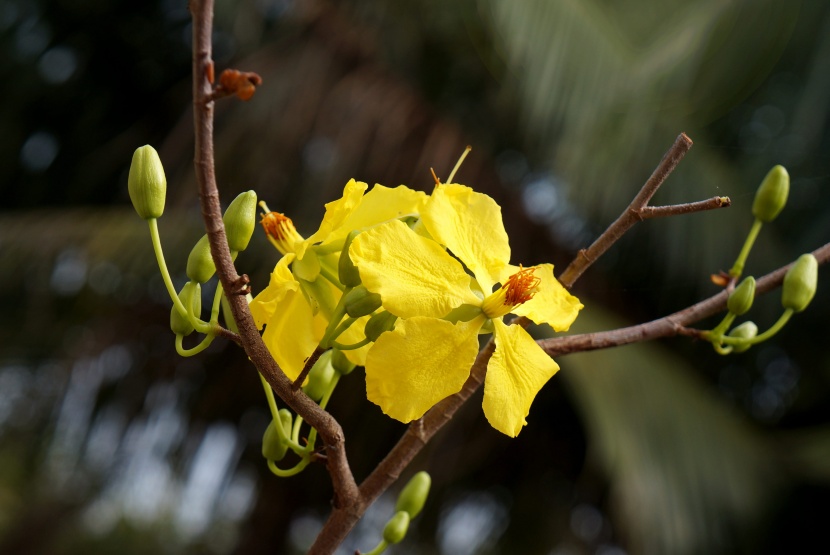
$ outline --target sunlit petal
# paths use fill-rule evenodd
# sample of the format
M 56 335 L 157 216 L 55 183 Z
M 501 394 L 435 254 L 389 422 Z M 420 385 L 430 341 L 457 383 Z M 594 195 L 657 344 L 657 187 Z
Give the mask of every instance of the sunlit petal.
M 485 415 L 492 426 L 508 436 L 516 437 L 526 423 L 525 419 L 535 396 L 541 388 L 559 369 L 558 365 L 540 348 L 529 334 L 520 326 L 508 326 L 500 320 L 493 320 L 496 343 L 496 349 L 489 363 L 485 381 L 483 407 Z
M 280 259 L 270 277 L 269 285 L 254 298 L 249 305 L 255 323 L 260 330 L 270 319 L 288 291 L 299 291 L 299 284 L 295 279 L 288 266 L 294 259 L 294 253 L 288 253 Z
M 402 222 L 394 220 L 359 234 L 352 243 L 349 256 L 357 266 L 363 283 L 369 290 L 380 294 L 385 308 L 390 312 L 400 317 L 422 316 L 441 317 L 462 304 L 480 305 L 481 300 L 473 294 L 469 286 L 470 281 L 461 264 L 444 251 L 440 245 L 413 232 Z
M 532 299 L 514 308 L 511 312 L 528 318 L 537 324 L 549 324 L 555 331 L 567 331 L 576 318 L 583 306 L 579 299 L 569 293 L 562 284 L 557 281 L 553 274 L 553 264 L 542 264 L 533 267 L 535 277 L 541 280 Z M 519 270 L 519 267 L 510 265 L 502 271 L 503 280 Z
M 459 391 L 465 382 L 478 351 L 477 333 L 483 322 L 483 318 L 455 324 L 434 318 L 414 317 L 407 320 L 399 320 L 394 330 L 381 335 L 370 350 L 366 360 L 367 398 L 381 407 L 385 414 L 402 422 L 407 422 L 419 418 L 439 401 Z
M 306 249 L 315 243 L 327 241 L 332 232 L 341 227 L 346 220 L 359 205 L 368 184 L 351 179 L 344 188 L 343 196 L 339 199 L 325 204 L 326 212 L 318 230 L 303 243 L 297 246 L 296 251 L 299 260 L 303 257 Z
M 326 320 L 319 315 L 314 317 L 312 310 L 301 291 L 287 291 L 279 303 L 275 312 L 267 322 L 263 336 L 263 340 L 276 361 L 291 380 L 296 379 L 303 367 L 306 359 L 312 354 L 323 335 L 326 325 Z
M 364 195 L 359 205 L 339 227 L 333 231 L 327 241 L 334 241 L 345 237 L 351 230 L 366 228 L 400 217 L 420 212 L 429 197 L 423 192 L 410 189 L 402 185 L 394 188 L 390 188 L 377 184 L 368 192 Z
M 473 272 L 487 294 L 491 292 L 493 286 L 498 280 L 499 274 L 510 258 L 510 249 L 507 235 L 502 222 L 501 208 L 491 197 L 474 191 L 468 187 L 456 184 L 437 185 L 422 213 L 422 220 L 427 230 L 434 239 L 445 246 Z

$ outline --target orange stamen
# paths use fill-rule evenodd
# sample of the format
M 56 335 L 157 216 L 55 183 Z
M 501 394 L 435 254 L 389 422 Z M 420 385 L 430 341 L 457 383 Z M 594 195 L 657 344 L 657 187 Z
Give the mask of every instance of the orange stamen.
M 276 212 L 269 212 L 262 215 L 260 223 L 268 236 L 278 241 L 285 240 L 289 235 L 289 231 L 293 226 L 292 220 L 283 214 Z
M 516 273 L 510 276 L 507 281 L 503 286 L 505 290 L 505 297 L 504 304 L 512 307 L 520 305 L 528 301 L 533 298 L 542 279 L 535 276 L 532 268 L 523 269 L 520 265 L 520 270 Z

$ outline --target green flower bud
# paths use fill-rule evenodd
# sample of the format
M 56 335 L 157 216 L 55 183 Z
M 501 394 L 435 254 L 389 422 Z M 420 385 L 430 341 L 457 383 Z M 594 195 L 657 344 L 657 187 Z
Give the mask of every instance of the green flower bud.
M 364 336 L 372 341 L 377 341 L 378 337 L 384 332 L 393 330 L 398 317 L 384 310 L 371 316 L 364 328 Z
M 287 451 L 288 447 L 287 443 L 281 441 L 280 435 L 275 427 L 275 422 L 273 419 L 269 424 L 263 436 L 262 447 L 262 453 L 263 457 L 269 460 L 278 461 L 284 457 Z M 285 433 L 285 437 L 290 437 L 292 422 L 292 414 L 286 409 L 280 409 L 278 413 L 280 423 Z
M 753 338 L 757 335 L 758 329 L 755 323 L 751 321 L 747 321 L 732 329 L 728 334 L 729 337 L 746 339 L 748 340 Z M 737 345 L 731 345 L 733 353 L 740 353 L 744 352 L 750 348 L 752 344 L 748 343 Z
M 763 222 L 769 222 L 775 219 L 784 207 L 788 196 L 790 181 L 787 170 L 782 165 L 776 165 L 769 171 L 756 193 L 752 209 L 753 215 L 759 220 Z
M 201 313 L 201 291 L 200 284 L 193 281 L 189 281 L 183 287 L 177 295 L 185 308 L 189 310 L 198 318 Z M 193 332 L 194 328 L 188 317 L 180 314 L 175 305 L 171 308 L 170 323 L 171 330 L 176 334 L 180 334 L 186 336 Z
M 351 260 L 349 256 L 349 248 L 354 238 L 359 234 L 361 230 L 353 230 L 348 235 L 346 239 L 339 258 L 338 267 L 338 276 L 341 283 L 348 287 L 358 287 L 362 282 L 357 267 Z
M 205 283 L 212 277 L 215 272 L 215 265 L 210 251 L 210 247 L 207 235 L 205 235 L 195 244 L 188 257 L 186 271 L 188 278 L 199 283 Z
M 345 294 L 344 305 L 347 313 L 350 317 L 357 318 L 371 314 L 376 310 L 381 307 L 381 298 L 379 294 L 370 292 L 361 284 Z
M 421 511 L 426 501 L 431 484 L 431 479 L 429 474 L 424 471 L 420 471 L 413 476 L 399 494 L 396 504 L 396 511 L 403 511 L 409 514 L 410 518 L 415 518 Z
M 754 277 L 750 276 L 744 279 L 732 293 L 729 297 L 727 303 L 728 311 L 736 315 L 741 315 L 747 312 L 752 306 L 754 299 L 756 283 Z
M 355 364 L 351 362 L 341 350 L 334 348 L 332 348 L 331 363 L 335 371 L 342 375 L 347 375 L 353 371 L 356 366 Z
M 330 388 L 333 379 L 335 379 L 335 371 L 331 363 L 332 355 L 331 349 L 323 353 L 314 364 L 308 375 L 308 381 L 303 389 L 308 396 L 315 401 L 319 402 Z
M 149 145 L 143 145 L 134 152 L 128 176 L 128 190 L 131 201 L 138 215 L 144 219 L 159 218 L 163 214 L 166 194 L 166 179 L 163 167 L 157 152 Z
M 256 215 L 257 197 L 255 191 L 248 191 L 242 193 L 235 198 L 225 211 L 223 218 L 226 234 L 230 250 L 240 252 L 245 250 L 253 234 L 256 224 Z
M 815 294 L 817 286 L 818 263 L 815 257 L 810 253 L 801 255 L 787 272 L 783 280 L 782 295 L 782 304 L 784 308 L 799 312 L 805 309 L 811 301 Z
M 410 515 L 404 511 L 400 511 L 393 516 L 388 522 L 384 528 L 383 533 L 383 540 L 389 544 L 396 544 L 402 541 L 406 535 L 410 521 Z

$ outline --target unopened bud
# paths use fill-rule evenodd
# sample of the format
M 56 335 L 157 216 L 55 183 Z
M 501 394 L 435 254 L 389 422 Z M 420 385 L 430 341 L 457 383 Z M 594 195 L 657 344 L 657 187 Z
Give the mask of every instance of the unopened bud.
M 763 222 L 769 222 L 775 219 L 784 207 L 788 196 L 790 181 L 787 170 L 782 165 L 776 165 L 769 171 L 756 193 L 752 209 L 753 215 L 759 220 Z
M 331 364 L 332 352 L 329 350 L 323 353 L 314 364 L 308 375 L 308 382 L 303 388 L 306 394 L 313 400 L 319 402 L 331 387 L 331 383 L 335 378 L 335 371 Z
M 413 476 L 402 490 L 398 497 L 396 504 L 396 511 L 403 511 L 408 513 L 411 518 L 415 518 L 421 511 L 426 501 L 431 485 L 431 477 L 426 471 L 420 471 Z
M 215 265 L 210 251 L 210 247 L 207 235 L 204 235 L 193 247 L 188 257 L 186 269 L 186 273 L 189 279 L 201 283 L 205 283 L 212 277 L 215 272 Z
M 754 299 L 756 283 L 754 277 L 748 276 L 738 285 L 728 298 L 727 305 L 729 312 L 739 316 L 747 312 L 752 306 Z
M 163 167 L 157 152 L 149 145 L 143 145 L 134 152 L 128 176 L 128 190 L 131 201 L 138 215 L 144 219 L 160 218 L 163 213 L 165 205 L 166 189 L 166 179 Z
M 342 375 L 347 375 L 353 371 L 356 365 L 350 361 L 340 349 L 332 348 L 331 363 L 335 371 Z
M 381 298 L 379 294 L 369 292 L 362 284 L 348 292 L 343 300 L 346 312 L 350 317 L 357 318 L 371 314 L 376 310 L 381 307 Z
M 400 511 L 393 516 L 387 523 L 383 531 L 383 539 L 389 544 L 396 544 L 402 541 L 406 535 L 410 521 L 410 515 L 404 511 Z
M 810 253 L 801 255 L 787 272 L 783 280 L 782 293 L 782 304 L 784 308 L 799 312 L 807 307 L 815 295 L 817 284 L 818 263 L 815 257 Z
M 353 240 L 361 230 L 353 230 L 347 236 L 342 249 L 338 263 L 338 276 L 341 283 L 348 287 L 358 287 L 362 282 L 357 267 L 350 258 L 349 253 L 349 248 Z
M 287 443 L 282 441 L 279 433 L 275 426 L 275 420 L 272 420 L 267 427 L 263 437 L 262 446 L 262 456 L 269 460 L 278 461 L 284 457 L 287 451 L 288 447 Z M 278 413 L 279 423 L 282 427 L 284 432 L 284 437 L 290 437 L 292 422 L 292 414 L 286 409 L 280 409 Z
M 256 215 L 257 197 L 255 191 L 248 191 L 242 193 L 235 198 L 225 211 L 223 218 L 228 244 L 231 251 L 241 252 L 245 250 L 251 238 L 256 225 Z
M 732 329 L 728 334 L 729 337 L 744 339 L 749 340 L 757 336 L 758 329 L 755 323 L 751 321 L 747 321 Z M 748 342 L 737 345 L 731 345 L 733 353 L 740 353 L 744 352 L 750 348 L 751 344 Z
M 183 287 L 178 294 L 180 301 L 189 312 L 198 318 L 201 313 L 201 291 L 200 284 L 193 281 L 188 281 Z M 171 310 L 170 321 L 171 330 L 176 334 L 186 336 L 193 332 L 194 328 L 188 316 L 182 315 L 174 304 Z
M 377 313 L 370 317 L 364 328 L 364 335 L 371 341 L 377 341 L 378 337 L 383 333 L 394 329 L 397 316 L 385 310 Z

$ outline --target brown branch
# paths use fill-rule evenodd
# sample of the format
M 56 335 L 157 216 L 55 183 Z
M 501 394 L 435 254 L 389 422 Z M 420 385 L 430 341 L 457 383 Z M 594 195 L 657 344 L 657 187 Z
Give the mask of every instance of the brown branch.
M 645 217 L 642 212 L 658 189 L 690 149 L 693 143 L 685 133 L 681 133 L 667 152 L 655 170 L 624 212 L 606 230 L 593 244 L 586 249 L 581 249 L 574 260 L 557 279 L 569 290 L 579 277 L 630 228 Z
M 574 353 L 614 347 L 632 343 L 680 335 L 697 335 L 696 330 L 689 330 L 686 326 L 725 310 L 729 292 L 723 291 L 685 309 L 665 317 L 646 323 L 610 331 L 546 339 L 539 342 L 547 354 L 553 357 Z M 756 296 L 770 291 L 780 286 L 791 263 L 765 275 L 756 281 Z M 830 242 L 812 252 L 820 264 L 826 264 L 830 259 Z
M 714 197 L 706 200 L 696 202 L 655 207 L 647 206 L 643 207 L 639 214 L 642 219 L 646 219 L 687 214 L 732 206 L 730 197 Z
M 209 79 L 213 68 L 211 38 L 214 0 L 191 0 L 190 7 L 193 19 L 193 89 L 195 145 L 194 166 L 199 189 L 202 211 L 213 258 L 233 315 L 239 330 L 239 337 L 247 355 L 283 401 L 317 430 L 324 444 L 327 464 L 335 494 L 335 507 L 353 505 L 358 496 L 357 486 L 350 469 L 346 455 L 344 434 L 338 422 L 303 393 L 292 389 L 290 381 L 271 356 L 255 325 L 244 296 L 232 293 L 238 291 L 240 278 L 233 264 L 226 238 L 214 170 L 213 124 L 214 104 L 211 98 L 213 90 Z

